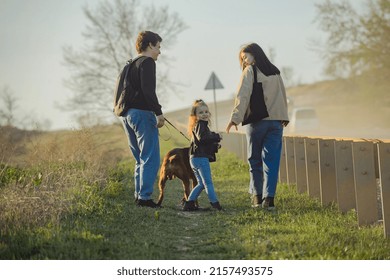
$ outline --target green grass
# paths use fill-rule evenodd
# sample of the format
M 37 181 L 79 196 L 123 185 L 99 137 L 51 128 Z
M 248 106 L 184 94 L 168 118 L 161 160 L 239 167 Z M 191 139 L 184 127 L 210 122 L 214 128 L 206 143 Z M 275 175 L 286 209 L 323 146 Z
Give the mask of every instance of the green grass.
M 71 188 L 62 194 L 69 201 L 66 210 L 61 212 L 58 219 L 49 220 L 42 224 L 2 225 L 0 234 L 0 259 L 200 259 L 390 259 L 390 240 L 383 237 L 383 229 L 380 225 L 358 228 L 356 213 L 352 211 L 346 214 L 340 213 L 334 206 L 322 207 L 319 202 L 305 195 L 298 195 L 292 186 L 278 185 L 276 203 L 277 211 L 271 212 L 251 208 L 248 193 L 248 166 L 227 151 L 221 150 L 218 154 L 217 162 L 211 164 L 216 191 L 224 211 L 217 212 L 210 209 L 194 212 L 184 212 L 180 210 L 179 203 L 183 194 L 181 184 L 179 180 L 168 181 L 162 209 L 138 208 L 134 204 L 132 183 L 133 162 L 129 160 L 122 161 L 108 173 L 109 177 L 104 184 L 85 181 L 76 188 Z M 161 154 L 173 146 L 183 146 L 186 142 L 176 136 L 177 140 L 161 141 Z M 201 207 L 208 208 L 210 204 L 204 191 L 199 200 Z M 158 195 L 157 186 L 153 197 Z

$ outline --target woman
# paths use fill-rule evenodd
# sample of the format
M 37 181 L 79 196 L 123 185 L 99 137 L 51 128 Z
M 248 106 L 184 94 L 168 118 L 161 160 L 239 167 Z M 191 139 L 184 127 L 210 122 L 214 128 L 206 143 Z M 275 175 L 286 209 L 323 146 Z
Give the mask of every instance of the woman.
M 246 126 L 246 133 L 248 149 L 248 159 L 250 167 L 250 181 L 249 192 L 253 197 L 253 207 L 262 207 L 268 210 L 274 210 L 274 199 L 276 191 L 282 145 L 283 126 L 288 124 L 288 114 L 286 93 L 279 69 L 271 63 L 259 45 L 252 43 L 243 47 L 239 53 L 239 60 L 242 71 L 240 83 L 236 95 L 235 102 L 230 121 L 227 126 L 226 130 L 227 134 L 234 125 L 237 131 L 237 125 L 241 123 Z

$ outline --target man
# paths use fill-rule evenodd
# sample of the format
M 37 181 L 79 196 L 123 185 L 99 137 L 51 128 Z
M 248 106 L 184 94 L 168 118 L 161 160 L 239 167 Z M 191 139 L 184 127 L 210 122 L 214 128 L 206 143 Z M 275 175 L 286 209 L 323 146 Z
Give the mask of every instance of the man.
M 134 59 L 130 68 L 128 80 L 136 91 L 135 95 L 131 103 L 130 108 L 121 118 L 128 140 L 130 149 L 136 161 L 135 166 L 134 178 L 135 184 L 135 200 L 138 206 L 155 208 L 159 206 L 151 199 L 151 197 L 160 162 L 160 153 L 158 133 L 158 129 L 164 125 L 164 117 L 156 93 L 156 66 L 155 62 L 160 54 L 160 45 L 162 38 L 157 34 L 150 31 L 144 31 L 139 33 L 136 43 L 136 49 L 139 56 Z

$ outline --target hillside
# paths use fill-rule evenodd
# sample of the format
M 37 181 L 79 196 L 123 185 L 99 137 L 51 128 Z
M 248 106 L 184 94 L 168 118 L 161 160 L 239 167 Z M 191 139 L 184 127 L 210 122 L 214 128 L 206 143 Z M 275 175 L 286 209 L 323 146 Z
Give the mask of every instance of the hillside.
M 247 191 L 249 182 L 248 165 L 223 148 L 219 152 L 217 161 L 211 165 L 215 188 L 224 210 L 220 212 L 211 211 L 206 193 L 202 193 L 198 201 L 203 210 L 193 212 L 183 212 L 179 204 L 183 194 L 180 180 L 176 179 L 168 182 L 164 197 L 163 209 L 138 208 L 134 202 L 134 162 L 131 158 L 122 129 L 119 125 L 99 126 L 89 129 L 37 133 L 28 133 L 22 138 L 23 131 L 9 130 L 10 134 L 20 137 L 17 143 L 13 142 L 16 138 L 2 138 L 0 147 L 16 152 L 7 158 L 0 152 L 0 259 L 5 260 L 208 260 L 298 260 L 318 259 L 339 260 L 390 260 L 390 240 L 383 237 L 383 228 L 380 223 L 370 226 L 357 227 L 356 210 L 342 214 L 333 204 L 323 208 L 319 201 L 298 193 L 295 188 L 284 184 L 278 185 L 277 209 L 271 213 L 260 208 L 252 208 Z M 166 130 L 161 130 L 160 146 L 162 155 L 172 148 L 181 146 L 185 141 L 173 131 L 171 137 L 165 134 Z M 11 149 L 16 145 L 25 148 L 19 151 Z M 155 185 L 154 199 L 159 195 Z
M 312 107 L 316 109 L 320 124 L 320 130 L 315 136 L 344 137 L 384 139 L 390 139 L 390 97 L 382 98 L 373 97 L 361 96 L 362 86 L 347 80 L 334 80 L 330 81 L 324 81 L 312 84 L 299 86 L 287 89 L 287 94 L 291 102 L 289 110 L 295 107 Z M 224 131 L 228 121 L 234 101 L 232 100 L 217 101 L 218 123 L 218 131 Z M 190 107 L 172 112 L 166 113 L 166 118 L 173 123 L 183 131 L 185 131 Z M 210 109 L 214 117 L 214 105 L 210 103 Z M 244 133 L 244 129 L 240 126 L 239 130 Z M 215 117 L 211 119 L 215 124 Z
M 390 101 L 390 97 L 383 98 L 379 98 L 372 94 L 369 96 L 363 96 L 359 93 L 364 91 L 361 86 L 346 80 L 339 80 L 335 81 L 326 81 L 289 89 L 288 94 L 293 101 L 295 106 L 309 106 L 313 107 L 317 110 L 321 126 L 321 133 L 330 136 L 371 138 L 388 139 L 390 138 Z

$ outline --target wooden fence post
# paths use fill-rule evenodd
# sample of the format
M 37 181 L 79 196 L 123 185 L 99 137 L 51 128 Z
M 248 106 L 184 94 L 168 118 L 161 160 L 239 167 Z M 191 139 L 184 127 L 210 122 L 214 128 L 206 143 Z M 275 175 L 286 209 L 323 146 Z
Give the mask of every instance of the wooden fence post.
M 374 156 L 374 146 L 372 142 L 353 142 L 352 144 L 353 158 L 354 174 L 356 197 L 356 201 L 358 220 L 358 225 L 368 225 L 378 221 L 377 192 L 375 173 Z
M 378 149 L 378 145 L 375 145 L 379 142 L 374 141 L 376 142 L 372 142 L 375 144 L 374 147 L 374 160 L 375 172 L 375 176 L 378 180 L 380 176 L 379 173 L 379 166 Z
M 230 134 L 225 134 L 221 142 L 221 146 L 232 152 L 231 142 L 231 138 L 232 138 Z
M 294 145 L 294 141 L 293 137 L 285 137 L 286 147 L 285 146 L 286 150 L 287 170 L 287 182 L 289 185 L 293 185 L 296 184 L 295 167 Z
M 239 144 L 239 134 L 235 133 L 230 133 L 225 135 L 224 135 L 221 145 L 224 149 L 225 148 L 236 155 L 237 157 L 241 159 L 240 155 L 241 147 Z
M 334 143 L 335 140 L 329 139 L 331 140 L 319 140 L 319 162 L 320 178 L 321 200 L 322 205 L 327 205 L 333 202 L 337 202 L 337 192 L 336 183 L 335 166 Z
M 280 162 L 279 175 L 279 182 L 282 183 L 287 183 L 287 175 L 286 158 L 286 154 L 285 141 L 285 137 L 283 137 L 282 140 L 282 149 Z
M 239 142 L 241 147 L 241 151 L 240 153 L 241 157 L 240 158 L 245 162 L 249 161 L 248 160 L 247 151 L 247 144 L 246 135 L 244 134 L 240 134 L 240 137 Z
M 305 151 L 304 138 L 302 137 L 294 137 L 294 143 L 295 165 L 295 172 L 296 178 L 297 192 L 300 193 L 306 193 L 308 192 L 307 185 L 307 177 L 306 168 Z
M 309 139 L 304 139 L 305 145 L 306 170 L 307 172 L 307 183 L 309 196 L 320 199 L 320 179 L 319 172 L 318 149 L 318 139 L 313 139 L 307 138 Z
M 335 141 L 335 151 L 336 173 L 337 198 L 339 210 L 344 213 L 345 213 L 352 209 L 356 209 L 356 200 L 355 187 L 353 167 L 352 146 L 352 141 Z
M 379 173 L 381 189 L 382 211 L 384 229 L 384 233 L 386 237 L 390 237 L 390 143 L 379 143 L 377 147 L 378 147 L 378 153 Z

